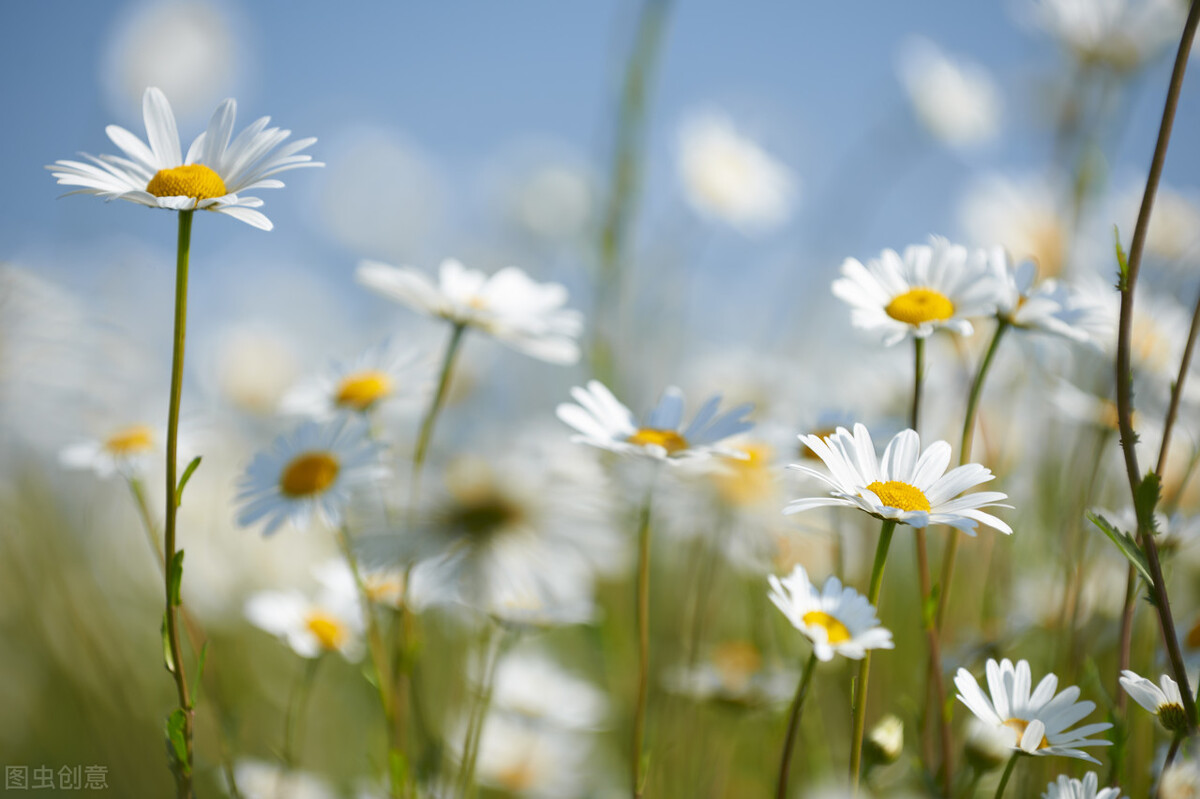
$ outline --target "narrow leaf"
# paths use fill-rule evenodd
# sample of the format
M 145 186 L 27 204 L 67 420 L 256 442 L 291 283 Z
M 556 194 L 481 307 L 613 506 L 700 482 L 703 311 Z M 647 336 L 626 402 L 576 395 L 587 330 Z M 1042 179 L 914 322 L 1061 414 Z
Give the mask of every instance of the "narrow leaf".
M 196 456 L 189 463 L 178 482 L 175 492 L 175 501 L 176 507 L 181 505 L 184 488 L 197 468 L 200 464 L 202 460 L 200 456 Z
M 168 671 L 173 674 L 175 673 L 175 665 L 172 653 L 168 631 L 167 611 L 164 611 L 160 630 L 162 642 L 164 660 L 164 664 Z
M 192 705 L 194 706 L 197 699 L 202 676 L 205 665 L 209 647 L 209 641 L 205 641 L 199 653 L 197 667 L 194 677 L 191 691 Z
M 1118 290 L 1123 292 L 1127 289 L 1128 283 L 1129 268 L 1127 256 L 1120 241 L 1120 232 L 1118 227 L 1114 225 L 1115 250 L 1119 267 Z
M 1136 487 L 1134 498 L 1135 510 L 1140 528 L 1152 534 L 1157 533 L 1157 524 L 1155 518 L 1155 510 L 1160 499 L 1161 491 L 1161 479 L 1153 472 L 1149 472 Z
M 1141 549 L 1130 535 L 1115 528 L 1101 515 L 1089 512 L 1087 516 L 1117 547 L 1130 563 L 1134 565 L 1147 584 L 1153 585 L 1153 581 L 1150 575 L 1147 562 Z
M 167 738 L 176 761 L 184 774 L 190 774 L 191 768 L 187 754 L 187 746 L 185 733 L 186 719 L 185 711 L 180 708 L 176 708 L 167 719 Z

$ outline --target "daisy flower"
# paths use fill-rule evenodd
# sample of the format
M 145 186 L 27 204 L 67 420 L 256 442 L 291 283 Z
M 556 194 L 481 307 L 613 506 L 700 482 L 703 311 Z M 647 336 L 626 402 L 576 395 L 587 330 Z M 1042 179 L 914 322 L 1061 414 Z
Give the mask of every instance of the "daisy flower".
M 880 625 L 874 607 L 851 587 L 843 587 L 838 577 L 830 576 L 821 590 L 811 583 L 804 568 L 797 564 L 790 575 L 781 580 L 773 574 L 768 577 L 770 587 L 769 598 L 798 630 L 812 642 L 818 660 L 830 661 L 836 653 L 855 660 L 863 659 L 868 649 L 893 649 L 892 633 Z
M 314 601 L 298 591 L 263 591 L 252 596 L 247 600 L 244 610 L 247 619 L 255 626 L 282 639 L 300 656 L 311 659 L 332 651 L 340 652 L 347 660 L 356 661 L 362 656 L 361 635 L 363 627 L 360 611 L 356 598 L 340 593 L 325 592 Z
M 853 434 L 840 426 L 833 435 L 824 438 L 814 435 L 802 436 L 801 440 L 825 463 L 829 475 L 801 463 L 788 466 L 819 480 L 831 488 L 831 496 L 796 499 L 785 507 L 784 513 L 795 513 L 823 506 L 844 506 L 858 508 L 882 520 L 893 520 L 914 527 L 942 524 L 952 526 L 971 536 L 979 522 L 1008 535 L 1013 531 L 1004 521 L 980 509 L 996 505 L 1008 496 L 1004 493 L 987 491 L 961 495 L 965 491 L 993 479 L 991 471 L 979 464 L 966 464 L 945 472 L 951 458 L 951 446 L 944 441 L 936 441 L 921 453 L 918 433 L 910 429 L 898 433 L 888 444 L 881 459 L 877 460 L 871 436 L 864 424 L 855 424 Z
M 1110 729 L 1111 723 L 1095 723 L 1072 729 L 1068 728 L 1092 712 L 1096 705 L 1090 701 L 1077 702 L 1081 690 L 1073 685 L 1056 694 L 1058 678 L 1050 673 L 1031 691 L 1031 671 L 1027 661 L 1021 660 L 1015 665 L 1008 659 L 999 662 L 989 658 L 986 667 L 990 698 L 983 693 L 976 680 L 966 669 L 960 668 L 955 678 L 959 699 L 983 722 L 1006 734 L 1010 749 L 1037 756 L 1060 755 L 1100 763 L 1079 747 L 1112 745 L 1110 741 L 1091 739 L 1087 736 Z
M 720 395 L 713 396 L 703 404 L 689 425 L 683 426 L 684 401 L 680 388 L 668 387 L 643 425 L 638 425 L 632 412 L 615 398 L 609 389 L 598 381 L 592 380 L 584 387 L 573 387 L 571 394 L 578 404 L 563 403 L 555 410 L 559 419 L 579 432 L 571 440 L 622 454 L 636 455 L 674 463 L 716 454 L 736 458 L 747 457 L 741 450 L 720 445 L 723 440 L 753 428 L 753 424 L 744 418 L 754 407 L 749 404 L 739 405 L 719 415 Z
M 1177 39 L 1185 17 L 1184 7 L 1172 0 L 1030 0 L 1026 12 L 1030 21 L 1058 40 L 1081 61 L 1107 64 L 1117 69 L 1131 69 L 1156 55 Z
M 1155 714 L 1161 724 L 1169 731 L 1177 733 L 1185 732 L 1187 728 L 1187 716 L 1178 684 L 1168 675 L 1161 675 L 1161 688 L 1149 680 L 1130 670 L 1124 670 L 1119 680 L 1121 686 L 1132 699 L 1149 712 Z
M 993 247 L 988 252 L 988 266 L 995 281 L 998 317 L 1014 327 L 1054 334 L 1080 343 L 1093 340 L 1092 332 L 1102 325 L 1105 316 L 1101 306 L 1087 301 L 1054 279 L 1037 282 L 1037 265 L 1028 260 L 1014 266 L 1012 259 L 1003 247 Z
M 496 668 L 490 712 L 503 714 L 518 722 L 550 731 L 561 730 L 591 730 L 601 727 L 608 712 L 606 695 L 592 684 L 567 672 L 557 663 L 539 651 L 529 650 L 513 653 L 503 658 Z
M 336 799 L 340 794 L 322 778 L 305 772 L 289 770 L 279 765 L 255 760 L 240 760 L 233 766 L 238 792 L 245 799 L 275 799 L 286 796 L 290 799 Z
M 994 137 L 997 132 L 1000 113 L 1000 94 L 991 76 L 977 64 L 957 60 L 946 55 L 931 41 L 920 38 L 909 41 L 900 54 L 899 69 L 901 80 L 920 123 L 937 139 L 956 147 L 978 144 Z
M 1064 182 L 1040 174 L 1013 178 L 1007 175 L 989 174 L 974 180 L 960 204 L 958 216 L 966 237 L 974 243 L 1003 245 L 1018 260 L 1032 259 L 1037 263 L 1040 273 L 1049 277 L 1061 275 L 1068 266 L 1067 257 L 1072 248 L 1073 225 L 1064 210 L 1066 206 Z
M 417 375 L 420 365 L 420 358 L 412 351 L 400 351 L 389 342 L 384 342 L 347 362 L 334 364 L 324 372 L 300 383 L 283 396 L 280 405 L 282 412 L 319 419 L 327 419 L 341 413 L 368 413 L 385 403 L 400 399 L 418 397 L 424 394 L 428 382 L 425 375 Z
M 928 245 L 911 245 L 901 255 L 888 248 L 865 266 L 856 259 L 848 258 L 842 265 L 842 276 L 832 284 L 832 293 L 852 306 L 851 323 L 857 328 L 880 334 L 884 346 L 891 346 L 907 338 L 923 338 L 942 328 L 964 335 L 974 332 L 969 317 L 992 316 L 997 304 L 996 289 L 987 273 L 986 254 L 979 250 L 970 251 L 935 235 Z
M 584 734 L 559 730 L 548 730 L 525 724 L 498 713 L 490 713 L 485 719 L 481 733 L 475 774 L 480 783 L 515 796 L 561 799 L 587 795 L 590 778 L 587 774 L 587 763 L 591 745 L 590 737 Z
M 1159 799 L 1192 799 L 1200 795 L 1200 768 L 1194 762 L 1183 760 L 1178 760 L 1170 766 L 1164 769 L 1160 781 L 1158 795 Z
M 388 472 L 380 461 L 380 447 L 369 439 L 365 420 L 343 417 L 330 423 L 305 422 L 291 433 L 279 436 L 267 450 L 256 454 L 239 481 L 236 501 L 240 508 L 238 524 L 246 527 L 266 518 L 263 535 L 270 535 L 287 521 L 298 527 L 306 527 L 316 518 L 332 526 L 339 524 L 353 487 L 383 478 Z
M 1078 779 L 1070 778 L 1065 775 L 1060 775 L 1055 782 L 1048 785 L 1046 791 L 1042 794 L 1043 799 L 1121 799 L 1121 789 L 1117 787 L 1100 789 L 1097 773 L 1089 772 L 1082 781 Z
M 799 675 L 795 671 L 783 669 L 773 664 L 765 664 L 760 650 L 748 641 L 732 640 L 719 643 L 695 663 L 669 669 L 664 677 L 665 687 L 672 692 L 699 701 L 710 701 L 749 708 L 782 705 L 788 702 L 794 692 Z
M 129 477 L 141 474 L 150 456 L 157 455 L 161 447 L 160 432 L 145 424 L 133 424 L 110 432 L 102 438 L 75 443 L 64 448 L 59 455 L 60 463 L 69 469 L 90 469 L 103 479 L 117 473 Z
M 736 130 L 730 120 L 720 115 L 709 114 L 688 120 L 680 130 L 678 167 L 688 203 L 702 216 L 724 222 L 747 233 L 774 227 L 783 222 L 789 214 L 795 190 L 794 179 L 788 169 Z
M 566 288 L 557 282 L 537 283 L 518 267 L 507 267 L 492 275 L 466 268 L 456 259 L 442 261 L 436 286 L 423 272 L 411 267 L 397 267 L 374 261 L 361 261 L 356 274 L 357 280 L 377 293 L 429 315 L 445 319 L 456 325 L 480 329 L 521 352 L 544 361 L 561 364 L 573 364 L 581 357 L 577 339 L 582 334 L 583 316 L 579 311 L 563 307 L 568 297 Z
M 255 209 L 263 204 L 261 199 L 240 194 L 258 189 L 281 188 L 284 184 L 271 176 L 290 169 L 323 165 L 299 153 L 316 142 L 316 138 L 299 139 L 275 151 L 292 132 L 267 126 L 271 118 L 261 117 L 232 139 L 237 102 L 227 98 L 213 114 L 207 130 L 195 139 L 184 157 L 182 153 L 174 115 L 164 94 L 157 88 L 147 88 L 143 98 L 143 114 L 149 145 L 127 130 L 113 124 L 105 132 L 125 156 L 83 154 L 87 162 L 61 160 L 48 167 L 60 185 L 80 187 L 71 193 L 95 194 L 107 200 L 122 199 L 155 208 L 184 211 L 197 209 L 219 212 L 267 231 L 274 227 L 267 217 Z

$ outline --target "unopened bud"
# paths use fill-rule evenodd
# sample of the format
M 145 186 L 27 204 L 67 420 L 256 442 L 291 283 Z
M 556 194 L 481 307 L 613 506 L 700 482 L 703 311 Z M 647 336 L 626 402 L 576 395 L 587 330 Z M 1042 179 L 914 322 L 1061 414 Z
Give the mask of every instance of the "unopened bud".
M 902 719 L 894 715 L 887 715 L 872 727 L 864 743 L 864 754 L 868 762 L 885 765 L 895 762 L 902 755 L 904 740 L 904 731 Z

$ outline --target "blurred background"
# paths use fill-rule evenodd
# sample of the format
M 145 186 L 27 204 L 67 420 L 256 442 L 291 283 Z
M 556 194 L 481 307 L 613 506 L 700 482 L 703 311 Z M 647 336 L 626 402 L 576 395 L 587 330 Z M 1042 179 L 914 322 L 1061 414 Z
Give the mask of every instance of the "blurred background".
M 238 129 L 262 115 L 306 138 L 325 169 L 288 173 L 285 189 L 262 193 L 273 233 L 200 214 L 193 234 L 189 347 L 183 406 L 187 444 L 206 457 L 181 516 L 189 562 L 184 592 L 220 652 L 214 713 L 201 719 L 205 796 L 220 790 L 219 760 L 272 759 L 296 659 L 244 620 L 241 606 L 255 590 L 299 584 L 333 548 L 325 536 L 284 534 L 272 542 L 233 525 L 232 482 L 250 455 L 291 424 L 275 415 L 280 398 L 301 378 L 390 337 L 428 352 L 442 346 L 443 329 L 362 289 L 352 275 L 363 257 L 432 270 L 449 255 L 489 273 L 509 263 L 570 288 L 573 306 L 589 311 L 613 221 L 614 159 L 623 136 L 635 150 L 633 189 L 616 195 L 624 223 L 618 257 L 624 311 L 606 320 L 612 351 L 605 369 L 638 414 L 669 384 L 758 400 L 760 426 L 782 443 L 775 460 L 794 458 L 794 434 L 849 417 L 900 427 L 910 359 L 864 342 L 827 288 L 845 258 L 867 259 L 941 234 L 966 245 L 1003 245 L 1047 274 L 1111 284 L 1113 225 L 1128 245 L 1186 4 L 1170 0 L 1088 3 L 1053 2 L 836 4 L 678 0 L 659 4 L 662 25 L 637 51 L 640 3 L 323 3 L 310 0 L 108 2 L 42 0 L 0 8 L 4 156 L 10 189 L 0 201 L 0 766 L 105 764 L 114 796 L 160 796 L 169 790 L 160 730 L 172 687 L 156 663 L 159 580 L 124 484 L 59 466 L 62 448 L 131 423 L 165 424 L 175 229 L 170 215 L 63 193 L 42 166 L 77 154 L 114 152 L 103 128 L 116 123 L 144 137 L 140 100 L 147 85 L 165 90 L 186 147 L 225 96 L 238 99 Z M 1046 412 L 1066 345 L 1010 353 L 998 376 L 998 425 L 989 466 L 1039 497 L 1016 505 L 1033 530 L 1063 529 L 1047 488 L 1099 443 L 1072 438 L 1056 452 L 1037 431 L 1087 422 L 1077 402 L 1063 417 Z M 440 434 L 443 454 L 505 452 L 514 424 L 554 425 L 552 410 L 593 368 L 558 369 L 517 356 L 480 336 L 465 350 L 459 395 Z M 1148 288 L 1190 304 L 1200 246 L 1200 86 L 1185 82 L 1148 253 Z M 370 688 L 341 661 L 315 687 L 304 763 L 353 796 L 383 750 Z M 1122 561 L 1110 558 L 1092 608 L 1076 583 L 1055 619 L 1038 619 L 1039 596 L 1000 566 L 1010 599 L 974 595 L 995 626 L 948 647 L 957 665 L 1007 637 L 1040 630 L 1044 666 L 1086 672 L 1085 657 L 1052 645 L 1063 623 L 1084 640 L 1088 617 L 1124 584 Z M 701 752 L 671 750 L 663 762 L 718 769 L 713 796 L 762 796 L 771 778 L 779 716 L 737 720 L 771 745 L 707 764 Z M 928 433 L 954 440 L 965 373 L 985 342 L 977 339 L 932 357 L 934 395 Z M 862 548 L 823 523 L 815 540 L 790 527 L 797 546 L 773 570 L 801 560 L 814 574 L 861 573 Z M 599 775 L 570 795 L 599 796 L 624 782 L 615 732 L 590 768 Z M 597 683 L 584 632 L 551 646 Z M 1112 447 L 1114 480 L 1078 500 L 1119 505 L 1119 470 Z M 660 718 L 660 735 L 686 734 L 693 718 L 675 707 Z M 1056 559 L 1046 573 L 1068 574 L 1076 544 L 1044 543 Z M 692 573 L 682 550 L 667 550 L 664 581 Z M 708 717 L 705 745 L 720 747 L 729 708 Z M 697 643 L 678 640 L 664 610 L 664 661 Z M 627 602 L 627 575 L 617 569 L 600 601 Z M 410 442 L 419 407 L 399 410 L 389 424 Z M 724 621 L 735 628 L 769 610 L 762 596 Z M 495 795 L 567 795 L 493 780 Z M 619 520 L 641 496 L 614 477 Z M 464 689 L 449 676 L 432 691 L 453 706 Z M 642 106 L 621 100 L 631 74 L 645 92 Z M 781 628 L 762 634 L 789 660 Z M 463 636 L 448 635 L 443 652 L 463 654 Z M 829 757 L 814 749 L 809 761 L 818 776 Z M 730 567 L 751 588 L 763 579 Z M 703 538 L 688 520 L 687 548 Z M 921 646 L 916 627 L 896 637 Z

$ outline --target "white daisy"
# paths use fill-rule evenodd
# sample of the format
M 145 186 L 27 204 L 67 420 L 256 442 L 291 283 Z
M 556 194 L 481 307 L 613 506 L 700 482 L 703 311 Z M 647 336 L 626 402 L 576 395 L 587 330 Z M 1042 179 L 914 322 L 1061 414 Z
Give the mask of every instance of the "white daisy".
M 591 744 L 590 739 L 582 734 L 563 731 L 549 731 L 515 721 L 502 714 L 491 713 L 485 719 L 481 733 L 475 775 L 480 783 L 516 796 L 543 797 L 547 799 L 567 799 L 588 794 L 587 760 Z
M 363 653 L 361 637 L 363 627 L 361 613 L 356 597 L 334 592 L 324 592 L 314 600 L 295 590 L 286 592 L 264 591 L 255 594 L 247 600 L 244 610 L 247 619 L 255 626 L 282 639 L 301 657 L 313 659 L 327 652 L 339 651 L 347 660 L 354 661 L 360 659 Z
M 843 587 L 837 576 L 830 576 L 821 590 L 811 583 L 804 568 L 797 564 L 790 575 L 781 580 L 774 574 L 767 579 L 771 588 L 768 597 L 784 614 L 793 625 L 812 642 L 818 660 L 829 661 L 837 654 L 853 659 L 862 659 L 868 649 L 890 649 L 894 647 L 891 632 L 879 624 L 875 608 L 851 587 Z
M 1008 659 L 999 662 L 989 658 L 986 667 L 990 698 L 983 693 L 974 677 L 966 669 L 960 668 L 955 678 L 959 699 L 982 721 L 1007 734 L 1010 749 L 1038 756 L 1059 755 L 1100 763 L 1083 751 L 1079 747 L 1111 745 L 1111 741 L 1092 739 L 1087 736 L 1111 729 L 1112 724 L 1100 722 L 1073 729 L 1067 729 L 1096 709 L 1092 701 L 1077 702 L 1081 690 L 1074 685 L 1055 694 L 1059 679 L 1050 673 L 1031 691 L 1031 671 L 1027 661 L 1021 660 L 1015 665 Z
M 795 191 L 795 182 L 789 170 L 754 143 L 738 133 L 729 119 L 721 115 L 708 114 L 690 119 L 680 131 L 678 167 L 688 203 L 702 216 L 729 224 L 747 233 L 774 227 L 783 222 L 789 214 Z
M 329 423 L 304 422 L 291 433 L 277 437 L 268 450 L 258 453 L 249 465 L 239 481 L 236 501 L 239 506 L 238 523 L 245 527 L 266 519 L 263 535 L 270 535 L 287 521 L 298 527 L 306 527 L 316 518 L 331 526 L 339 525 L 353 487 L 385 477 L 387 471 L 380 461 L 380 447 L 369 439 L 365 421 L 352 417 L 344 417 Z
M 398 569 L 388 568 L 373 568 L 369 566 L 359 566 L 359 574 L 368 600 L 378 604 L 393 607 L 400 607 L 405 599 L 404 584 L 404 572 Z M 314 576 L 328 595 L 345 597 L 347 602 L 357 601 L 358 587 L 354 574 L 344 558 L 336 558 L 317 565 L 312 571 Z
M 765 664 L 758 648 L 748 641 L 733 640 L 722 642 L 714 646 L 695 664 L 669 669 L 664 676 L 665 687 L 672 692 L 700 701 L 710 701 L 746 707 L 778 706 L 787 703 L 794 693 L 799 676 L 797 672 L 781 668 L 773 664 Z
M 1131 698 L 1146 710 L 1156 715 L 1161 724 L 1169 731 L 1177 733 L 1185 732 L 1187 728 L 1187 716 L 1178 684 L 1168 675 L 1161 675 L 1161 688 L 1149 680 L 1130 670 L 1124 670 L 1119 680 L 1121 686 Z
M 1032 259 L 1038 264 L 1039 272 L 1046 277 L 1057 277 L 1065 271 L 1067 255 L 1072 248 L 1072 224 L 1065 210 L 1068 204 L 1063 182 L 1040 174 L 1016 177 L 998 174 L 987 174 L 973 181 L 960 205 L 959 212 L 960 223 L 968 240 L 975 244 L 986 245 L 998 244 L 1003 246 L 1018 260 Z
M 1054 783 L 1050 783 L 1043 795 L 1043 799 L 1121 799 L 1121 791 L 1119 787 L 1115 787 L 1100 789 L 1097 773 L 1089 772 L 1082 780 L 1071 778 L 1061 774 Z
M 48 167 L 60 185 L 80 187 L 71 193 L 93 194 L 109 200 L 123 199 L 150 207 L 174 210 L 207 210 L 222 213 L 267 231 L 273 228 L 271 221 L 256 209 L 263 204 L 261 199 L 238 194 L 258 189 L 283 187 L 283 182 L 270 177 L 289 169 L 322 165 L 299 152 L 315 143 L 315 138 L 297 140 L 272 153 L 289 135 L 290 131 L 267 127 L 270 117 L 261 117 L 231 141 L 237 102 L 228 98 L 217 108 L 206 131 L 198 136 L 183 156 L 174 115 L 164 94 L 156 88 L 147 88 L 143 100 L 143 112 L 149 146 L 124 128 L 112 124 L 105 129 L 109 137 L 124 153 L 126 157 L 107 155 L 96 157 L 84 154 L 88 162 L 61 160 Z
M 592 684 L 566 672 L 561 666 L 541 652 L 528 650 L 511 653 L 502 659 L 496 669 L 491 700 L 491 712 L 505 714 L 513 720 L 553 732 L 557 730 L 591 730 L 601 727 L 607 713 L 606 695 Z
M 1164 770 L 1160 779 L 1159 790 L 1157 795 L 1159 799 L 1195 799 L 1200 796 L 1200 769 L 1195 762 L 1184 760 L 1178 760 Z
M 579 311 L 563 307 L 568 297 L 566 288 L 557 282 L 537 283 L 518 267 L 507 267 L 490 276 L 480 271 L 467 269 L 458 260 L 446 259 L 441 264 L 437 286 L 423 272 L 411 267 L 397 267 L 374 261 L 361 261 L 356 274 L 357 280 L 375 292 L 429 315 L 446 319 L 454 324 L 477 328 L 524 353 L 547 362 L 563 364 L 575 363 L 581 355 L 577 341 L 582 332 L 584 318 Z
M 1016 265 L 1003 247 L 995 247 L 988 250 L 988 265 L 996 285 L 997 313 L 1000 318 L 1015 327 L 1059 335 L 1077 342 L 1091 341 L 1095 330 L 1103 325 L 1105 310 L 1052 278 L 1037 283 L 1037 265 L 1027 260 Z
M 997 134 L 1000 111 L 1000 94 L 991 76 L 979 65 L 948 57 L 932 42 L 922 37 L 908 42 L 900 54 L 899 69 L 902 82 L 920 122 L 938 139 L 952 146 L 968 146 L 988 140 Z
M 1059 40 L 1081 60 L 1108 64 L 1118 69 L 1134 68 L 1177 40 L 1185 15 L 1184 6 L 1174 0 L 1030 0 L 1028 14 L 1032 22 Z
M 397 400 L 422 397 L 427 391 L 429 381 L 426 374 L 421 374 L 421 360 L 416 353 L 399 349 L 387 340 L 349 361 L 334 364 L 324 372 L 301 382 L 283 396 L 280 405 L 282 412 L 325 420 L 340 413 L 369 413 L 385 403 Z
M 615 398 L 609 389 L 598 381 L 592 380 L 584 387 L 573 387 L 571 394 L 578 404 L 562 403 L 555 409 L 559 419 L 579 432 L 571 440 L 622 454 L 638 455 L 674 463 L 715 454 L 736 458 L 747 457 L 739 449 L 721 445 L 725 439 L 751 429 L 753 424 L 744 418 L 754 407 L 749 404 L 739 405 L 718 416 L 720 395 L 713 396 L 703 404 L 689 425 L 683 426 L 684 399 L 681 390 L 673 386 L 665 390 L 657 405 L 640 427 L 636 422 L 633 413 Z
M 59 455 L 60 463 L 69 469 L 90 469 L 103 479 L 117 473 L 127 477 L 140 475 L 144 471 L 147 461 L 161 452 L 163 438 L 161 432 L 145 424 L 134 424 L 113 430 L 102 438 L 78 442 L 63 449 Z
M 851 319 L 854 327 L 880 334 L 884 346 L 890 346 L 910 337 L 924 338 L 942 327 L 965 336 L 974 332 L 968 318 L 993 315 L 996 305 L 996 289 L 987 273 L 986 254 L 979 250 L 970 251 L 941 237 L 933 236 L 929 245 L 911 245 L 901 255 L 890 249 L 884 250 L 879 258 L 870 260 L 866 266 L 854 258 L 845 259 L 841 269 L 843 277 L 833 282 L 832 292 L 853 307 Z
M 291 799 L 336 799 L 339 795 L 325 780 L 308 773 L 297 771 L 290 771 L 278 765 L 255 760 L 240 760 L 234 766 L 234 773 L 239 794 L 246 799 L 276 799 L 281 796 Z
M 881 459 L 877 460 L 870 433 L 864 425 L 856 423 L 853 434 L 840 426 L 833 435 L 824 438 L 814 435 L 802 436 L 801 440 L 825 463 L 829 475 L 801 463 L 788 466 L 822 481 L 831 489 L 832 496 L 796 499 L 785 507 L 784 513 L 795 513 L 823 506 L 844 506 L 858 508 L 882 520 L 894 520 L 913 527 L 925 527 L 931 524 L 946 524 L 973 536 L 978 522 L 1007 534 L 1013 530 L 1000 519 L 981 510 L 1007 498 L 1004 493 L 989 491 L 961 495 L 965 491 L 993 479 L 991 471 L 979 464 L 966 464 L 945 472 L 951 460 L 951 446 L 944 441 L 936 441 L 921 453 L 918 433 L 912 430 L 901 431 L 889 442 Z

